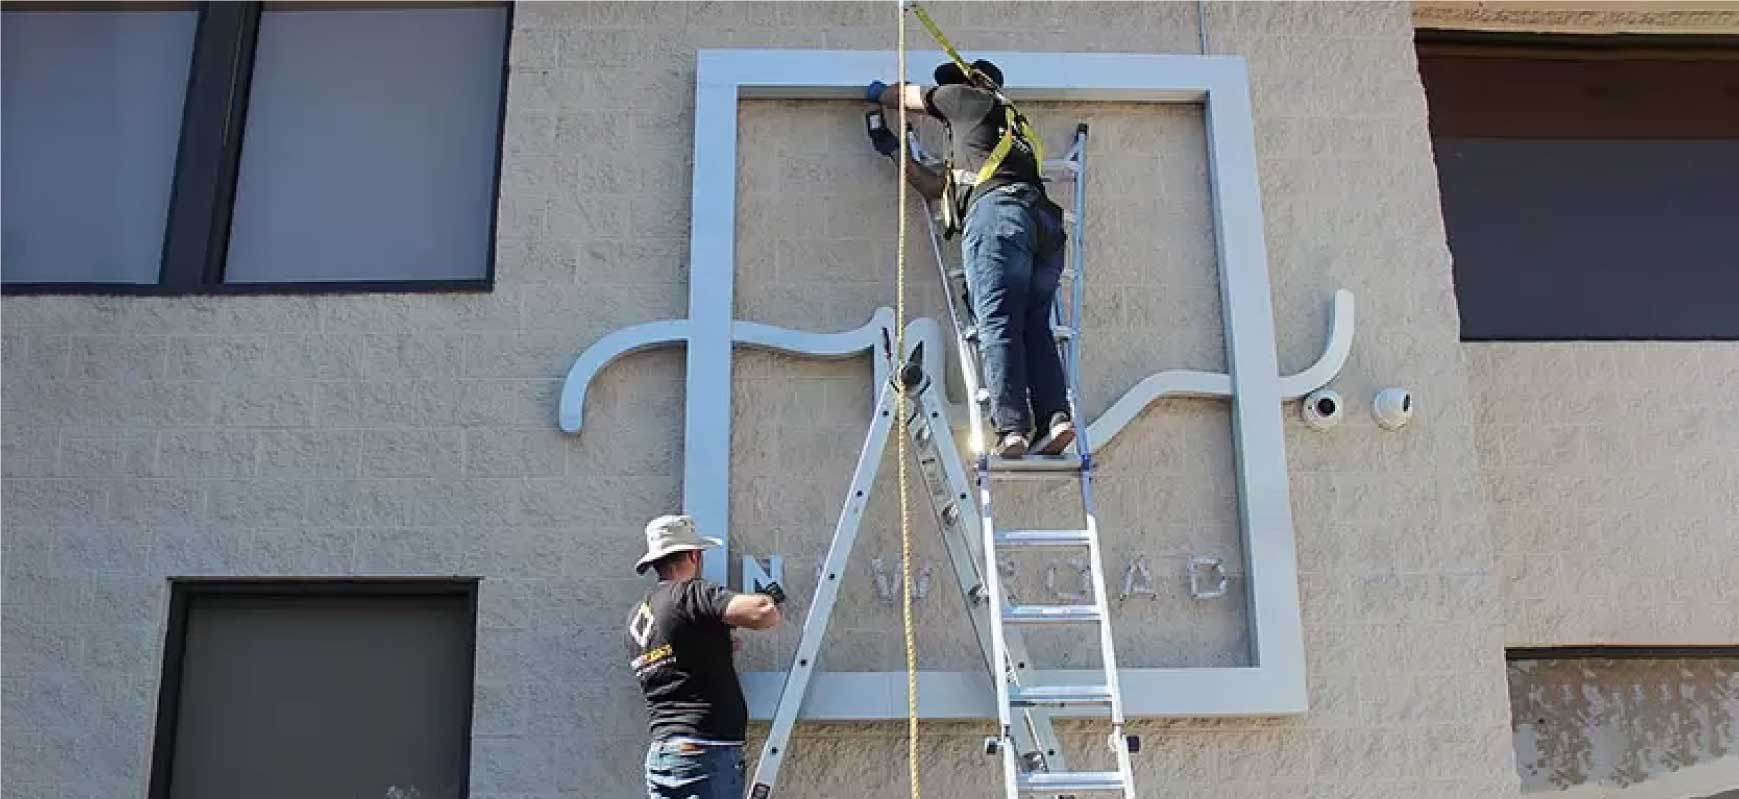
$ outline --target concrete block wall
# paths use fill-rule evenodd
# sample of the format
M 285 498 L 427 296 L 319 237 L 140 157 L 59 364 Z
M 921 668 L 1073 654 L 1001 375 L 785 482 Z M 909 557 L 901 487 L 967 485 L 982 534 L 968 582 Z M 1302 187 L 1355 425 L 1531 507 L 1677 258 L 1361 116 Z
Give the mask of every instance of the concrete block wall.
M 1492 503 L 1493 532 L 1501 553 L 1507 643 L 1511 646 L 1729 644 L 1739 639 L 1739 551 L 1732 545 L 1739 516 L 1739 342 L 1529 343 L 1469 343 L 1482 476 Z
M 635 796 L 644 724 L 619 648 L 621 614 L 644 584 L 630 574 L 644 520 L 680 504 L 682 354 L 644 353 L 605 372 L 590 400 L 587 435 L 565 439 L 552 424 L 558 380 L 579 350 L 622 324 L 684 316 L 694 50 L 704 47 L 891 48 L 893 20 L 881 3 L 820 4 L 523 4 L 515 15 L 495 289 L 485 294 L 167 298 L 9 297 L 3 302 L 4 606 L 5 795 L 24 797 L 141 796 L 146 775 L 169 575 L 481 574 L 472 795 L 490 798 Z M 937 4 L 936 18 L 963 45 L 1000 49 L 1197 53 L 1201 22 L 1211 51 L 1249 59 L 1282 371 L 1305 367 L 1319 351 L 1334 288 L 1358 293 L 1361 329 L 1339 389 L 1358 407 L 1385 384 L 1413 388 L 1422 413 L 1404 434 L 1382 434 L 1360 413 L 1326 436 L 1287 423 L 1313 706 L 1304 718 L 1144 723 L 1143 796 L 1498 797 L 1516 792 L 1507 717 L 1498 580 L 1420 93 L 1407 5 L 1211 3 L 1200 21 L 1194 3 L 1006 5 L 989 17 L 964 4 Z M 1039 114 L 1053 141 L 1090 116 L 1116 169 L 1095 180 L 1094 258 L 1112 278 L 1095 284 L 1086 336 L 1113 345 L 1088 351 L 1088 405 L 1099 408 L 1151 370 L 1221 363 L 1198 112 L 1057 106 Z M 739 316 L 821 329 L 851 328 L 891 295 L 888 242 L 860 231 L 893 228 L 888 168 L 858 143 L 854 106 L 749 104 L 739 220 Z M 743 552 L 801 557 L 826 538 L 868 402 L 868 366 L 746 355 L 737 359 L 734 540 Z M 1117 520 L 1169 519 L 1118 543 L 1163 563 L 1198 546 L 1236 546 L 1225 408 L 1213 403 L 1166 402 L 1144 415 L 1106 457 L 1105 514 Z M 902 796 L 900 724 L 806 727 L 786 781 L 793 795 Z M 1182 621 L 1145 609 L 1147 625 L 1124 625 L 1130 663 L 1215 663 L 1240 647 L 1239 610 Z M 986 796 L 995 765 L 976 753 L 985 724 L 927 724 L 923 775 L 931 792 Z M 898 668 L 897 620 L 862 573 L 841 613 L 859 617 L 833 668 Z M 945 574 L 938 568 L 923 644 L 927 664 L 964 660 Z M 789 630 L 746 655 L 764 666 L 793 643 Z M 891 542 L 884 503 L 861 552 Z M 913 297 L 940 312 L 934 292 Z

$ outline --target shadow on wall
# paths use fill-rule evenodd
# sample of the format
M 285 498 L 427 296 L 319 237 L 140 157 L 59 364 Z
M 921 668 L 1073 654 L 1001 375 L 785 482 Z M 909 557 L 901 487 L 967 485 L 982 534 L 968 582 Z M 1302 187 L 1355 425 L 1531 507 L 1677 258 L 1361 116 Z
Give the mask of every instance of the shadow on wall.
M 1509 665 L 1513 740 L 1524 793 L 1546 793 L 1567 799 L 1739 799 L 1739 656 L 1694 658 L 1582 658 L 1514 660 Z

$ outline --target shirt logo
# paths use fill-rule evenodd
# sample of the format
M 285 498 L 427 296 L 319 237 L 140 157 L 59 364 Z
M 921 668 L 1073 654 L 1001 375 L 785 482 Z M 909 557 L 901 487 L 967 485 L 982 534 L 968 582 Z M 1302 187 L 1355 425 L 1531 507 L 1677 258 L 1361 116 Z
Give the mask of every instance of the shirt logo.
M 649 603 L 643 602 L 628 625 L 628 633 L 638 645 L 643 648 L 647 645 L 653 631 L 655 621 Z

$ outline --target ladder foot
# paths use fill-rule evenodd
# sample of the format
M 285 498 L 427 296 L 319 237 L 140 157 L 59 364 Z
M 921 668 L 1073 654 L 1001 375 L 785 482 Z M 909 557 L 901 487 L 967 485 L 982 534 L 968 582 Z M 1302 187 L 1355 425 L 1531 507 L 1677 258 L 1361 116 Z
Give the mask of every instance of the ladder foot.
M 1003 740 L 997 737 L 992 736 L 985 738 L 983 743 L 984 753 L 987 755 L 996 755 L 1000 753 L 1003 745 Z

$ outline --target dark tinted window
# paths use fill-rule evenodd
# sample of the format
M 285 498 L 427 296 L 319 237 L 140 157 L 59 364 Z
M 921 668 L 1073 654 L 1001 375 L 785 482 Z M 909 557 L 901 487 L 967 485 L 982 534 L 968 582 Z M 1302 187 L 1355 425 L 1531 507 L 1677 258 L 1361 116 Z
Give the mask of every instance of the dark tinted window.
M 1550 47 L 1420 42 L 1420 68 L 1427 95 L 1442 201 L 1465 339 L 1690 339 L 1739 337 L 1739 51 L 1715 48 L 1567 47 L 1558 39 Z
M 179 583 L 175 588 L 152 795 L 156 799 L 362 797 L 457 799 L 467 794 L 475 619 L 472 582 L 352 585 Z

